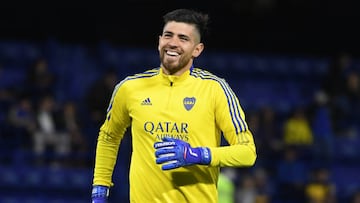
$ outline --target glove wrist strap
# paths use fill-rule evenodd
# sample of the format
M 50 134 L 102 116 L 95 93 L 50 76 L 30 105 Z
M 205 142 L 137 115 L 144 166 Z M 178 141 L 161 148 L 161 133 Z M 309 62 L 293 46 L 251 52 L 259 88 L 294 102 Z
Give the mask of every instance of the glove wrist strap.
M 199 164 L 208 165 L 209 165 L 211 161 L 211 153 L 209 148 L 205 147 L 201 147 L 200 149 L 202 160 L 201 158 L 201 163 Z
M 103 197 L 108 197 L 109 195 L 109 188 L 105 186 L 104 186 L 96 185 L 98 186 L 94 186 L 92 190 L 92 198 Z

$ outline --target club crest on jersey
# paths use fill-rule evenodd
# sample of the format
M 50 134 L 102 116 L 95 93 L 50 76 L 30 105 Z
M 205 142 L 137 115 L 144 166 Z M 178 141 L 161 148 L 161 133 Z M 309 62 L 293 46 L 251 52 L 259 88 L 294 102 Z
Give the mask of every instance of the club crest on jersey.
M 188 111 L 192 109 L 195 104 L 196 100 L 194 97 L 185 97 L 183 100 L 183 104 L 186 110 Z

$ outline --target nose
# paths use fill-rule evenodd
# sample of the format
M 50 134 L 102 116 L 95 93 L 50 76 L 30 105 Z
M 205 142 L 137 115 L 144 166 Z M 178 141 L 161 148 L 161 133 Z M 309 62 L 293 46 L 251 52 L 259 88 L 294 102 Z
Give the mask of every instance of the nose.
M 168 44 L 169 45 L 172 47 L 177 47 L 179 43 L 179 39 L 176 37 L 171 37 L 173 38 L 169 39 Z

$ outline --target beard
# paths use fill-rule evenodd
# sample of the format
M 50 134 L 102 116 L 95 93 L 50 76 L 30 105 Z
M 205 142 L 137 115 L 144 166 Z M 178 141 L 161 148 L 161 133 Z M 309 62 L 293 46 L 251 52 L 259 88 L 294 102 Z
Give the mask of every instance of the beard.
M 160 54 L 160 60 L 162 65 L 169 73 L 171 75 L 183 69 L 190 63 L 191 57 L 188 57 L 180 56 L 176 59 L 172 59 L 168 56 L 165 55 L 167 54 L 163 52 L 161 53 Z

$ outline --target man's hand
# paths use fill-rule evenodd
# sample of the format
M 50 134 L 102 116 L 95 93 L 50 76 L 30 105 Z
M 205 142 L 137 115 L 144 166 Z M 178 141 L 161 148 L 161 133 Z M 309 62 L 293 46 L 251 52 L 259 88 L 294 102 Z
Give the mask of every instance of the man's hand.
M 105 186 L 98 185 L 94 185 L 92 191 L 92 203 L 107 203 L 107 198 L 109 194 L 109 188 Z
M 192 148 L 189 143 L 181 140 L 167 137 L 165 137 L 162 142 L 157 142 L 154 144 L 156 160 L 156 164 L 165 164 L 162 166 L 162 170 L 169 170 L 185 166 L 197 164 L 204 165 L 208 165 L 211 161 L 211 153 L 208 147 L 200 147 Z

